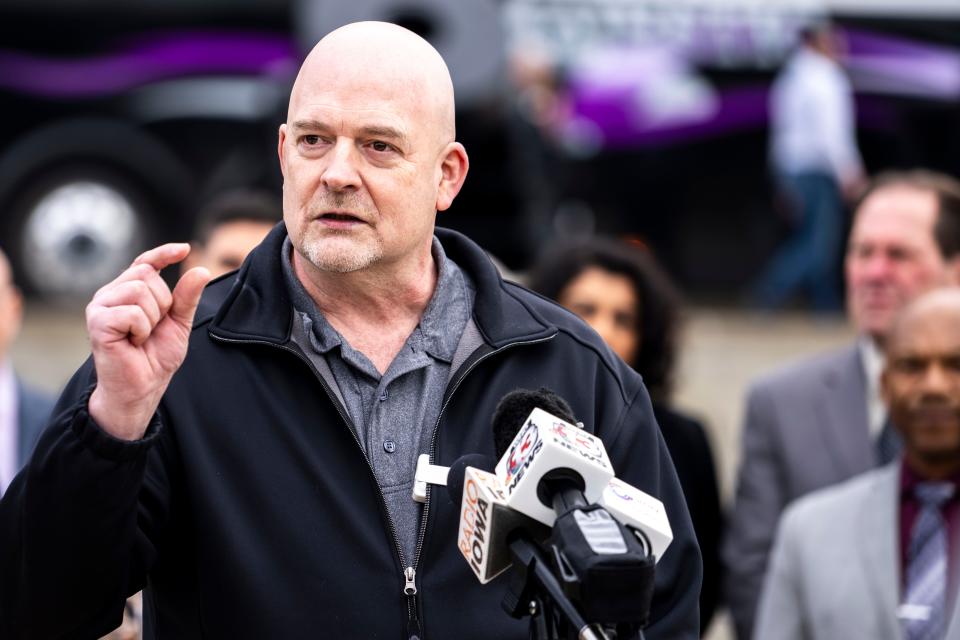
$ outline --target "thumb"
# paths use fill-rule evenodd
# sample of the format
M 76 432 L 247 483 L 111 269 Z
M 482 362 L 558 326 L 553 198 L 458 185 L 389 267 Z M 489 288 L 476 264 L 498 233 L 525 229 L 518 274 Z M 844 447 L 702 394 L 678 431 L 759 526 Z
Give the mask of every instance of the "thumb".
M 203 267 L 196 267 L 186 272 L 179 280 L 172 293 L 172 302 L 169 315 L 176 323 L 188 328 L 190 327 L 203 290 L 212 277 L 208 270 Z

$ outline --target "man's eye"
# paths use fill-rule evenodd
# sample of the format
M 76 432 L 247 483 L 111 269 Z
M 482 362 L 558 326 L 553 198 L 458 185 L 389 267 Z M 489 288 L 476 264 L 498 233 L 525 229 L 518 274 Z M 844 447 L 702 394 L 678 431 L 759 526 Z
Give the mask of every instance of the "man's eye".
M 375 151 L 380 152 L 385 152 L 391 150 L 391 146 L 383 141 L 373 141 L 370 145 Z
M 888 251 L 888 256 L 891 261 L 898 262 L 903 262 L 908 260 L 913 256 L 909 250 L 901 248 L 893 248 Z
M 925 363 L 922 359 L 916 358 L 902 358 L 895 363 L 895 368 L 902 373 L 917 373 L 921 371 L 925 368 Z
M 302 137 L 302 141 L 308 145 L 312 146 L 318 144 L 321 138 L 317 135 L 306 135 Z

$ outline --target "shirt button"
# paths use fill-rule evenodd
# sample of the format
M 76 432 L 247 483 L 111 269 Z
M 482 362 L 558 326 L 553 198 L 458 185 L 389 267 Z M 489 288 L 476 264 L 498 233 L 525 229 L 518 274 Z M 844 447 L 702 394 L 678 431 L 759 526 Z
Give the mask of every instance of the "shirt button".
M 385 440 L 383 443 L 383 448 L 387 453 L 391 453 L 395 452 L 396 448 L 396 443 L 391 440 Z
M 388 397 L 388 392 L 385 390 L 380 394 L 379 399 L 381 402 L 386 401 Z

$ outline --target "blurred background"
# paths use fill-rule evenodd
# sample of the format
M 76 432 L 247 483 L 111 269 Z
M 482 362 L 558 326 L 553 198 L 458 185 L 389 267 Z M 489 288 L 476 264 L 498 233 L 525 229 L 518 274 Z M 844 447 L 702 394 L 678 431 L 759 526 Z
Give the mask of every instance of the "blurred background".
M 429 39 L 447 60 L 456 86 L 458 136 L 472 157 L 465 189 L 437 224 L 463 230 L 520 277 L 544 250 L 564 240 L 602 234 L 627 237 L 649 250 L 686 294 L 688 318 L 678 368 L 675 402 L 706 420 L 725 500 L 732 490 L 743 396 L 748 379 L 792 357 L 848 342 L 854 334 L 840 314 L 812 314 L 801 299 L 772 314 L 745 305 L 748 286 L 792 229 L 778 210 L 768 164 L 768 96 L 775 76 L 807 27 L 830 18 L 845 41 L 841 58 L 855 92 L 857 141 L 867 172 L 921 166 L 960 176 L 960 4 L 955 0 L 438 0 L 139 0 L 5 0 L 0 6 L 0 247 L 10 256 L 17 282 L 28 295 L 26 322 L 12 358 L 24 379 L 55 392 L 87 354 L 81 306 L 90 293 L 121 271 L 141 251 L 162 241 L 190 239 L 197 211 L 218 195 L 241 187 L 280 192 L 275 129 L 284 118 L 288 93 L 302 56 L 323 34 L 349 21 L 375 19 L 400 23 Z M 727 621 L 720 617 L 708 637 L 728 639 Z

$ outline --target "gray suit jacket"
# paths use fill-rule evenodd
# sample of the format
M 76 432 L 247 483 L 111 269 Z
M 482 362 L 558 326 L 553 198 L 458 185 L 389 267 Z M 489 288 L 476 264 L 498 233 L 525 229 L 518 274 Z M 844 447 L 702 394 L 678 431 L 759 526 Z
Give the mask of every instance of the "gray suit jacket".
M 17 379 L 18 405 L 18 468 L 22 468 L 29 459 L 42 431 L 48 423 L 54 403 L 53 398 L 41 392 L 26 386 Z
M 755 638 L 765 640 L 901 640 L 904 636 L 897 612 L 900 597 L 899 544 L 899 462 L 866 473 L 841 485 L 823 490 L 799 500 L 786 511 L 781 522 L 759 609 Z M 950 615 L 946 638 L 960 638 L 960 598 L 948 604 Z
M 856 344 L 846 348 L 787 366 L 757 381 L 749 391 L 742 437 L 742 455 L 734 504 L 723 549 L 727 601 L 734 619 L 738 638 L 744 640 L 751 637 L 754 618 L 775 530 L 781 513 L 791 501 L 814 490 L 840 482 L 875 466 L 875 451 L 868 432 L 866 404 L 866 381 Z

